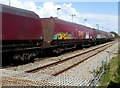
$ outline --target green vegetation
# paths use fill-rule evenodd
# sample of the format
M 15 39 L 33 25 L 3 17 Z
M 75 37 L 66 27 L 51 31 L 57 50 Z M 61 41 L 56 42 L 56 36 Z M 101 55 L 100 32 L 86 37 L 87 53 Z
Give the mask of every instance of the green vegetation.
M 115 38 L 120 38 L 120 36 L 115 32 L 109 32 L 115 35 Z
M 117 56 L 113 58 L 109 64 L 108 65 L 106 70 L 105 68 L 105 72 L 103 76 L 104 78 L 104 82 L 100 83 L 101 86 L 108 86 L 108 88 L 120 88 L 120 48 L 119 46 L 119 51 Z

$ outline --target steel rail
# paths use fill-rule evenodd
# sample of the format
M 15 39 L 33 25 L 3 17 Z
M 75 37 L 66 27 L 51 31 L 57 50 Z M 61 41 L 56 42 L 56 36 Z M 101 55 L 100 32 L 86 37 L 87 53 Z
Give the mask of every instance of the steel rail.
M 75 64 L 72 65 L 64 69 L 57 72 L 51 75 L 55 76 L 59 76 L 57 75 L 61 74 L 66 71 L 78 65 L 83 62 L 96 55 L 109 47 L 111 46 L 107 46 L 107 47 L 99 51 L 94 54 L 93 54 L 88 57 L 87 57 L 80 61 Z M 111 43 L 111 45 L 112 45 L 112 44 Z
M 98 49 L 104 46 L 109 45 L 109 44 L 103 45 L 93 49 L 91 50 L 89 50 L 79 54 L 64 59 L 59 61 L 54 62 L 43 66 L 28 70 L 27 71 L 25 71 L 26 73 L 35 73 L 35 72 L 38 72 L 40 70 L 47 68 L 47 67 L 51 67 L 59 64 L 74 58 Z M 82 63 L 84 61 L 87 60 L 87 59 L 90 58 L 90 57 L 87 58 L 81 62 Z M 66 70 L 70 69 L 71 67 L 67 68 Z M 55 76 L 57 75 L 57 73 L 56 74 L 53 74 Z M 112 44 L 110 43 L 110 44 Z M 76 66 L 77 64 L 75 66 Z M 92 56 L 91 57 L 92 57 Z M 63 71 L 64 72 L 64 71 Z M 59 73 L 59 72 L 58 72 Z

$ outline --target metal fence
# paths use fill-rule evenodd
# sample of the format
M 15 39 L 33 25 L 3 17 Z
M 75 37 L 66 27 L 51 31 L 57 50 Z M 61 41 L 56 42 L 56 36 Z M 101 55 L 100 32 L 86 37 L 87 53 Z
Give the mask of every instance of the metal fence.
M 108 67 L 109 60 L 107 56 L 106 58 L 99 63 L 93 70 L 93 83 L 92 83 L 94 88 L 96 88 L 101 80 L 102 83 L 104 83 L 104 78 L 103 74 L 104 74 L 106 69 L 107 71 L 109 66 Z

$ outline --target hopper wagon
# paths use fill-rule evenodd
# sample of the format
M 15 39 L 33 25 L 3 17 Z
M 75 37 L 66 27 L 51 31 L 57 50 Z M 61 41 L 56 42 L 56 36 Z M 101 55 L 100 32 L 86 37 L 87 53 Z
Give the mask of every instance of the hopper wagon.
M 56 18 L 53 17 L 49 18 L 41 18 L 35 13 L 31 11 L 21 9 L 5 5 L 0 4 L 0 7 L 3 9 L 0 9 L 0 18 L 1 22 L 0 24 L 2 28 L 1 27 L 0 34 L 1 48 L 0 52 L 2 56 L 2 60 L 3 64 L 7 62 L 15 61 L 25 61 L 37 56 L 43 53 L 47 53 L 52 52 L 56 54 L 62 53 L 62 52 L 66 50 L 75 48 L 86 45 L 90 46 L 91 45 L 108 42 L 113 40 L 114 38 L 111 33 L 106 32 L 88 27 L 78 24 L 71 22 L 66 21 Z

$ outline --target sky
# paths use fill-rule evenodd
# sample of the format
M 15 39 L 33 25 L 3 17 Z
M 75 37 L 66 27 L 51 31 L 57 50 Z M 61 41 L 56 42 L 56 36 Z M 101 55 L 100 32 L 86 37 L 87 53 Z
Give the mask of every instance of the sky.
M 108 2 L 110 1 L 104 2 L 95 2 L 91 1 L 81 2 L 70 0 L 72 2 L 70 2 L 63 0 L 63 2 L 59 2 L 52 0 L 45 0 L 45 2 L 43 2 L 44 0 L 41 3 L 40 1 L 42 0 L 10 0 L 10 5 L 15 7 L 24 9 L 28 10 L 33 11 L 39 15 L 41 19 L 42 18 L 47 18 L 52 16 L 53 17 L 57 17 L 57 13 L 58 15 L 58 18 L 61 19 L 72 22 L 72 16 L 70 15 L 76 15 L 74 16 L 73 17 L 73 22 L 87 26 L 93 28 L 98 28 L 97 24 L 99 25 L 99 29 L 101 30 L 108 31 L 106 32 L 114 31 L 118 33 L 118 2 Z M 9 5 L 9 0 L 0 0 L 0 3 L 4 4 Z M 57 8 L 62 8 L 58 10 L 58 13 L 57 10 Z

